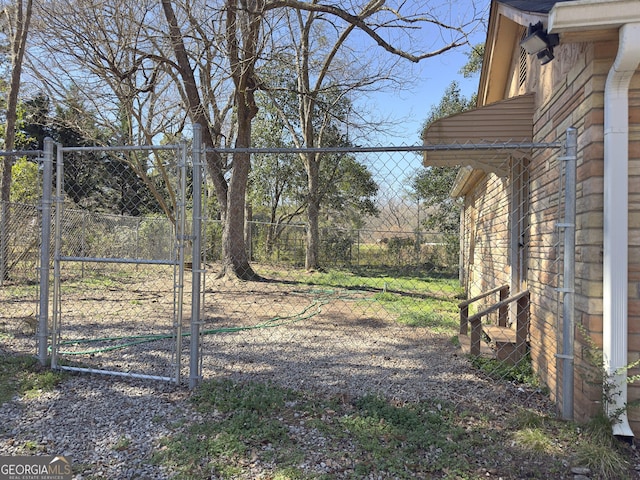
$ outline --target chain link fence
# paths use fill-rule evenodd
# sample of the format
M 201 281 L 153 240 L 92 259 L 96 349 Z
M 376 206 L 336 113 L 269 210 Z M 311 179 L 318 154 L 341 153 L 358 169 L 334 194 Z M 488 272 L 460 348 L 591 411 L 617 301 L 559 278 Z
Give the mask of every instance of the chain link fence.
M 171 221 L 165 215 L 153 214 L 136 217 L 70 209 L 66 208 L 62 217 L 60 226 L 61 234 L 65 241 L 61 244 L 60 254 L 64 256 L 144 259 L 157 260 L 172 258 L 174 249 L 175 237 Z
M 37 205 L 18 203 L 8 203 L 1 208 L 6 214 L 8 221 L 5 226 L 6 232 L 6 262 L 4 266 L 3 284 L 28 284 L 35 281 L 33 273 L 38 267 L 38 256 L 40 241 L 40 217 Z
M 17 203 L 4 203 L 2 207 L 3 216 L 7 221 L 1 221 L 4 239 L 4 246 L 3 274 L 0 278 L 0 332 L 17 335 L 31 335 L 35 333 L 38 314 L 38 296 L 40 236 L 40 211 L 36 205 L 32 205 Z
M 454 189 L 462 199 L 433 201 L 429 183 L 420 191 L 420 173 L 436 171 L 422 166 L 424 152 L 415 147 L 313 151 L 317 163 L 316 208 L 311 208 L 304 151 L 249 151 L 251 165 L 242 235 L 226 240 L 220 207 L 213 185 L 196 194 L 192 170 L 185 168 L 186 147 L 133 147 L 129 150 L 61 147 L 57 158 L 52 308 L 49 324 L 55 367 L 175 380 L 188 373 L 192 384 L 202 376 L 274 382 L 284 386 L 352 398 L 370 393 L 401 401 L 436 397 L 458 402 L 545 402 L 544 391 L 561 397 L 555 362 L 559 351 L 556 334 L 545 339 L 545 332 L 561 330 L 563 233 L 558 228 L 564 206 L 558 145 L 452 145 L 447 147 L 464 164 L 469 151 L 487 149 L 492 173 L 453 167 Z M 244 245 L 253 281 L 227 274 L 227 245 Z M 191 215 L 196 198 L 201 198 L 206 211 L 200 236 Z M 191 278 L 203 281 L 193 291 L 204 291 L 201 304 L 193 305 Z M 15 235 L 25 252 L 32 241 L 26 231 Z M 205 152 L 231 156 L 233 151 Z M 191 317 L 182 311 L 192 305 Z M 318 259 L 310 269 L 309 258 Z
M 30 151 L 0 152 L 1 157 L 12 157 L 14 175 L 21 184 L 11 190 L 10 202 L 0 202 L 0 333 L 25 337 L 29 337 L 35 334 L 37 326 L 38 310 L 40 253 L 41 239 L 41 209 L 39 203 L 42 182 L 41 177 L 42 151 Z
M 498 145 L 485 159 L 495 173 L 484 174 L 473 184 L 475 189 L 460 193 L 465 199 L 433 205 L 416 190 L 416 180 L 423 171 L 421 150 L 354 149 L 344 154 L 368 171 L 378 187 L 372 198 L 374 215 L 354 215 L 356 201 L 333 204 L 328 200 L 318 211 L 318 242 L 310 241 L 308 210 L 297 213 L 295 178 L 284 179 L 276 196 L 264 196 L 245 211 L 247 222 L 241 239 L 249 247 L 250 267 L 262 281 L 242 282 L 221 274 L 226 269 L 218 247 L 223 244 L 222 226 L 212 221 L 208 225 L 209 272 L 202 340 L 203 371 L 239 379 L 273 381 L 294 389 L 307 389 L 350 398 L 371 393 L 404 402 L 433 396 L 459 402 L 543 402 L 544 392 L 560 394 L 553 369 L 541 371 L 536 361 L 554 359 L 559 352 L 555 336 L 542 340 L 550 322 L 556 332 L 561 326 L 561 283 L 562 255 L 558 225 L 561 216 L 559 145 Z M 253 150 L 252 165 L 265 165 L 264 154 L 277 158 L 276 166 L 296 164 L 304 171 L 299 152 Z M 542 185 L 530 181 L 532 167 L 543 159 L 554 178 Z M 453 145 L 443 147 L 458 153 L 464 165 L 467 152 L 489 146 Z M 445 224 L 442 209 L 454 211 L 455 226 Z M 309 256 L 320 258 L 318 269 L 305 265 Z M 471 348 L 471 329 L 478 333 L 478 348 Z M 346 175 L 342 169 L 340 179 L 327 175 L 327 182 L 343 182 Z M 466 170 L 457 170 L 456 184 L 464 181 Z M 291 197 L 285 199 L 286 181 L 293 183 Z M 335 150 L 329 150 L 321 161 L 331 163 Z M 309 243 L 316 243 L 318 252 L 309 254 Z M 347 187 L 353 195 L 357 188 L 355 182 Z

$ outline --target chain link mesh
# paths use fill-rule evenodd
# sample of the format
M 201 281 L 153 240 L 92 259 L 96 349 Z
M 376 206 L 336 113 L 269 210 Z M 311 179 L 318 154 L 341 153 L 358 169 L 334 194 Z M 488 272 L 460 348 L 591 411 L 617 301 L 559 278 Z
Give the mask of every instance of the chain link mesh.
M 244 281 L 225 274 L 224 224 L 213 186 L 203 195 L 207 210 L 201 245 L 205 259 L 206 279 L 199 338 L 202 375 L 277 382 L 287 386 L 349 397 L 372 393 L 402 401 L 436 396 L 460 402 L 502 401 L 505 397 L 545 401 L 539 392 L 558 383 L 551 364 L 557 346 L 548 344 L 543 332 L 558 329 L 562 252 L 557 224 L 562 212 L 562 184 L 554 184 L 555 196 L 547 195 L 561 168 L 552 151 L 499 149 L 480 157 L 489 174 L 466 168 L 456 169 L 445 187 L 465 198 L 454 202 L 447 196 L 433 201 L 435 183 L 418 192 L 416 178 L 425 172 L 420 151 L 355 150 L 318 156 L 318 222 L 309 221 L 308 179 L 300 152 L 253 152 L 244 228 L 231 244 L 246 245 L 247 264 L 261 280 Z M 185 328 L 191 319 L 176 314 L 177 306 L 190 304 L 190 273 L 179 272 L 179 247 L 189 268 L 190 222 L 184 221 L 187 231 L 177 236 L 176 229 L 192 204 L 190 172 L 182 182 L 175 154 L 166 153 L 111 157 L 87 151 L 65 162 L 64 190 L 57 200 L 61 211 L 56 228 L 59 236 L 58 343 L 62 362 L 91 368 L 170 376 L 178 357 L 187 355 L 190 338 Z M 38 230 L 34 207 L 14 215 L 23 219 L 12 238 L 15 252 L 31 252 Z M 468 356 L 474 325 L 481 325 L 479 354 Z M 16 282 L 33 282 L 34 271 L 18 277 L 23 270 L 16 262 Z M 34 254 L 18 253 L 21 263 L 36 262 Z M 451 145 L 451 158 L 468 156 Z M 6 318 L 29 314 L 14 309 Z M 317 258 L 317 264 L 308 269 L 308 258 Z M 15 304 L 2 288 L 3 300 Z M 537 161 L 536 154 L 548 157 L 546 162 Z M 317 237 L 308 227 L 317 223 Z M 547 176 L 531 168 L 546 168 Z M 501 334 L 488 327 L 504 327 Z
M 331 394 L 352 397 L 372 393 L 401 401 L 437 396 L 459 401 L 485 401 L 489 398 L 541 400 L 546 387 L 556 383 L 532 364 L 532 348 L 539 357 L 553 357 L 557 346 L 540 342 L 532 347 L 531 322 L 558 322 L 558 231 L 555 225 L 560 206 L 558 198 L 541 198 L 536 186 L 529 186 L 531 150 L 484 153 L 481 160 L 494 172 L 480 176 L 482 196 L 469 191 L 465 201 L 430 203 L 414 189 L 413 180 L 422 170 L 420 152 L 362 151 L 355 149 L 349 154 L 369 171 L 379 187 L 373 199 L 377 215 L 353 215 L 354 205 L 344 201 L 336 206 L 326 202 L 319 211 L 317 244 L 320 269 L 305 269 L 309 239 L 309 222 L 304 212 L 297 214 L 294 184 L 290 198 L 278 197 L 295 178 L 281 178 L 280 189 L 250 202 L 243 236 L 233 240 L 249 245 L 250 266 L 264 281 L 244 282 L 218 274 L 225 269 L 219 246 L 223 243 L 221 223 L 210 220 L 207 229 L 209 275 L 203 331 L 203 371 L 243 379 L 276 381 L 293 388 L 310 388 Z M 468 336 L 460 335 L 460 303 L 503 285 L 503 297 L 497 292 L 469 304 L 469 317 L 494 307 L 501 300 L 521 294 L 503 307 L 481 316 L 481 352 L 469 357 Z M 452 228 L 442 210 L 462 209 Z M 279 166 L 297 162 L 293 154 L 279 153 Z M 252 165 L 264 165 L 263 152 L 253 153 Z M 532 319 L 530 312 L 539 307 L 544 313 Z M 450 155 L 465 156 L 452 145 Z M 456 182 L 463 182 L 465 171 L 459 171 Z M 347 176 L 329 178 L 328 182 L 340 182 Z M 530 278 L 536 291 L 528 291 Z M 354 194 L 358 185 L 348 186 Z M 554 160 L 548 168 L 558 167 Z
M 40 212 L 36 205 L 4 202 L 2 206 L 3 221 L 0 222 L 2 229 L 0 235 L 4 236 L 3 248 L 5 252 L 3 263 L 3 273 L 0 277 L 0 332 L 23 334 L 35 334 L 37 322 L 39 251 L 40 243 Z
M 9 202 L 0 201 L 0 334 L 31 336 L 35 334 L 38 321 L 38 311 L 40 252 L 41 237 L 40 231 L 42 211 L 38 204 L 41 194 L 41 151 L 19 151 L 12 155 L 12 176 L 16 182 L 21 182 L 16 186 L 11 188 Z M 3 158 L 10 155 L 6 152 L 1 152 Z M 4 162 L 0 169 L 1 174 Z
M 19 284 L 26 284 L 35 282 L 34 272 L 39 264 L 38 256 L 40 241 L 40 217 L 38 208 L 34 205 L 15 203 L 7 203 L 2 205 L 2 211 L 7 214 L 8 221 L 5 226 L 6 234 L 7 262 L 5 266 L 4 283 Z

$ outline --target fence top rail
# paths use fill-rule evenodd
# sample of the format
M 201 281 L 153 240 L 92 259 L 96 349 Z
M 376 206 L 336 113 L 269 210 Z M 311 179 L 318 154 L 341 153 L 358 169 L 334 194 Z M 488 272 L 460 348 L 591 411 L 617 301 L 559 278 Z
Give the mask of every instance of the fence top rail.
M 65 146 L 58 143 L 58 148 L 63 152 L 91 152 L 122 151 L 149 151 L 172 150 L 177 150 L 180 146 L 176 144 L 160 145 L 145 145 L 135 146 L 131 145 L 119 146 Z
M 332 230 L 339 230 L 349 232 L 371 232 L 379 234 L 391 234 L 399 236 L 403 238 L 416 238 L 416 232 L 408 230 L 401 231 L 376 229 L 355 228 L 339 227 L 322 227 Z M 251 220 L 247 222 L 257 225 L 270 225 L 295 228 L 306 228 L 307 224 L 305 223 L 281 223 L 255 220 Z M 420 231 L 420 236 L 429 236 L 442 235 L 442 232 L 434 231 Z M 221 220 L 212 220 L 215 222 L 219 222 Z
M 480 143 L 458 144 L 438 144 L 407 146 L 377 146 L 327 147 L 305 148 L 234 148 L 230 147 L 224 148 L 207 148 L 205 152 L 226 153 L 243 153 L 266 154 L 289 153 L 347 153 L 360 152 L 364 153 L 385 152 L 414 152 L 447 151 L 492 150 L 517 150 L 540 149 L 550 148 L 555 149 L 561 148 L 563 144 L 559 142 L 548 143 L 530 142 L 515 142 L 513 143 Z
M 43 155 L 43 150 L 16 150 L 14 151 L 0 151 L 0 157 L 17 156 L 39 156 Z

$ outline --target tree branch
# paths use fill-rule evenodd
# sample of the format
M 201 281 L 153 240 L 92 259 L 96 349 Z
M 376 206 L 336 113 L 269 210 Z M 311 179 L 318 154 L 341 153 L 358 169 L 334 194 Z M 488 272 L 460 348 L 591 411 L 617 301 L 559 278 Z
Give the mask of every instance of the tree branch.
M 435 24 L 443 28 L 460 32 L 463 40 L 454 40 L 436 50 L 419 55 L 415 55 L 395 47 L 385 40 L 365 21 L 361 15 L 355 15 L 333 5 L 329 5 L 303 2 L 296 0 L 276 0 L 265 4 L 265 10 L 269 10 L 286 7 L 313 12 L 327 13 L 339 18 L 363 31 L 381 47 L 388 52 L 416 63 L 424 59 L 439 55 L 449 50 L 468 44 L 469 42 L 464 33 L 458 28 L 427 18 L 403 19 L 398 12 L 393 12 L 400 19 L 414 23 L 427 21 Z M 373 0 L 363 12 L 368 17 L 375 11 L 381 11 L 384 4 L 384 0 Z

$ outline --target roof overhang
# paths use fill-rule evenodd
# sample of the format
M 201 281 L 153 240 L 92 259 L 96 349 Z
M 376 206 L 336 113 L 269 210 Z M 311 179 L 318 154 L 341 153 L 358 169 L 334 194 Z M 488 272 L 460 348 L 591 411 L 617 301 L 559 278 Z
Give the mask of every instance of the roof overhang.
M 424 146 L 436 146 L 441 148 L 425 151 L 423 162 L 424 166 L 468 166 L 489 173 L 495 173 L 504 177 L 508 172 L 508 156 L 525 156 L 530 149 L 526 147 L 520 149 L 519 144 L 531 144 L 533 137 L 533 120 L 535 105 L 535 94 L 527 94 L 500 101 L 475 109 L 440 119 L 432 123 L 423 133 Z
M 463 197 L 472 190 L 475 185 L 485 176 L 485 173 L 479 170 L 474 169 L 469 166 L 463 166 L 458 172 L 450 191 L 449 195 L 453 198 Z

